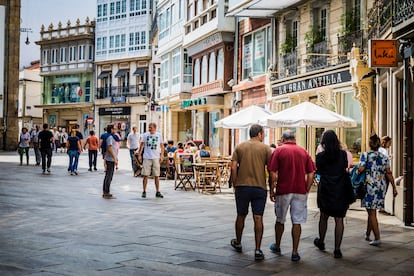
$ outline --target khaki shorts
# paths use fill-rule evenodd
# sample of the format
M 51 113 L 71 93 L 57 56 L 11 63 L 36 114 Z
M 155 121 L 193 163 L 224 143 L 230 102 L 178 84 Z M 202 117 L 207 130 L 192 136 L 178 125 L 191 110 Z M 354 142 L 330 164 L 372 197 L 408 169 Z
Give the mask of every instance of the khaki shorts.
M 280 195 L 276 196 L 274 207 L 275 208 L 276 222 L 284 224 L 286 220 L 287 212 L 290 206 L 290 213 L 292 224 L 301 224 L 306 223 L 307 219 L 307 202 L 308 194 L 298 194 L 290 193 L 292 194 Z
M 151 176 L 149 175 L 156 176 L 160 176 L 160 159 L 143 159 L 143 161 L 141 175 L 146 176 Z

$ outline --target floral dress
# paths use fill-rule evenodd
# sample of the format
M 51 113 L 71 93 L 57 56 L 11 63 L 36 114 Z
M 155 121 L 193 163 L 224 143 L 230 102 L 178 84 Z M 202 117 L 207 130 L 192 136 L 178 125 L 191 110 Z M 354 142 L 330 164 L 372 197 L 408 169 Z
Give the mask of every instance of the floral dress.
M 380 209 L 384 208 L 384 201 L 386 189 L 386 168 L 390 168 L 390 163 L 389 158 L 385 155 L 377 151 L 369 151 L 363 153 L 360 158 L 360 166 L 365 167 L 366 176 L 367 192 L 366 196 L 361 202 L 361 207 L 364 207 L 368 209 Z

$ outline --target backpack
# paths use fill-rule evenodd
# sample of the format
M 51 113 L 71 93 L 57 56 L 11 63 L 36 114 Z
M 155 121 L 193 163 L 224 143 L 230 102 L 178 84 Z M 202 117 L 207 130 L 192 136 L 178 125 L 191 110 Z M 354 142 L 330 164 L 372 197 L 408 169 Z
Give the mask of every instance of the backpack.
M 101 153 L 105 153 L 107 150 L 107 138 L 112 135 L 112 137 L 113 137 L 115 141 L 119 142 L 120 140 L 118 136 L 110 133 L 104 133 L 102 136 Z

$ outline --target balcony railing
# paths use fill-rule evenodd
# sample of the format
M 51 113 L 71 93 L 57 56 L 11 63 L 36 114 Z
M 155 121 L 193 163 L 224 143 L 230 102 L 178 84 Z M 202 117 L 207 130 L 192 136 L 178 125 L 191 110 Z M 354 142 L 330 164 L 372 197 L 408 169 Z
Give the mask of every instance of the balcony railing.
M 283 78 L 285 77 L 297 75 L 298 62 L 298 58 L 297 51 L 295 50 L 291 52 L 281 56 L 280 61 L 280 68 L 278 74 L 278 79 Z
M 396 26 L 405 21 L 413 17 L 414 15 L 414 0 L 394 0 L 393 3 L 393 26 Z
M 340 36 L 338 34 L 338 54 L 341 55 L 346 55 L 350 52 L 355 42 L 355 46 L 359 48 L 363 51 L 364 51 L 367 46 L 363 38 L 363 30 L 358 30 L 358 31 L 350 33 Z M 340 64 L 347 62 L 347 58 L 344 56 L 340 56 L 338 60 Z
M 316 43 L 314 44 L 312 49 L 308 49 L 308 53 L 311 54 L 316 54 L 314 55 L 309 55 L 308 65 L 306 67 L 307 72 L 322 69 L 328 66 L 328 57 L 323 55 L 324 54 L 328 54 L 328 46 L 327 41 L 321 41 L 323 42 Z M 321 54 L 320 56 L 317 54 Z
M 387 29 L 391 28 L 392 14 L 392 0 L 376 0 L 373 6 L 373 8 L 369 11 L 368 16 L 369 27 L 368 34 L 368 39 L 380 38 L 384 34 Z M 402 2 L 406 0 L 400 1 Z
M 116 97 L 139 97 L 141 96 L 146 97 L 150 96 L 150 94 L 148 90 L 148 85 L 146 84 L 141 84 L 137 85 L 123 86 L 101 87 L 96 89 L 95 98 L 98 99 L 102 99 Z

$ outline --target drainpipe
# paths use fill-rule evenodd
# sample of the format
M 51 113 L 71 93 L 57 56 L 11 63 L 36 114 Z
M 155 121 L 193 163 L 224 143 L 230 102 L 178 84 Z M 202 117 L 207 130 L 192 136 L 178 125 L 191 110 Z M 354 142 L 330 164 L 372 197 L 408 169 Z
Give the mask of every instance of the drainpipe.
M 237 84 L 238 82 L 238 76 L 237 71 L 238 67 L 238 63 L 239 35 L 239 18 L 237 15 L 235 18 L 235 32 L 234 53 L 233 74 L 233 78 L 234 82 L 233 86 Z M 231 129 L 231 150 L 230 148 L 231 153 L 231 155 L 234 150 L 235 146 L 235 129 Z M 232 114 L 236 111 L 235 108 L 236 101 L 235 98 L 235 93 L 233 90 Z

